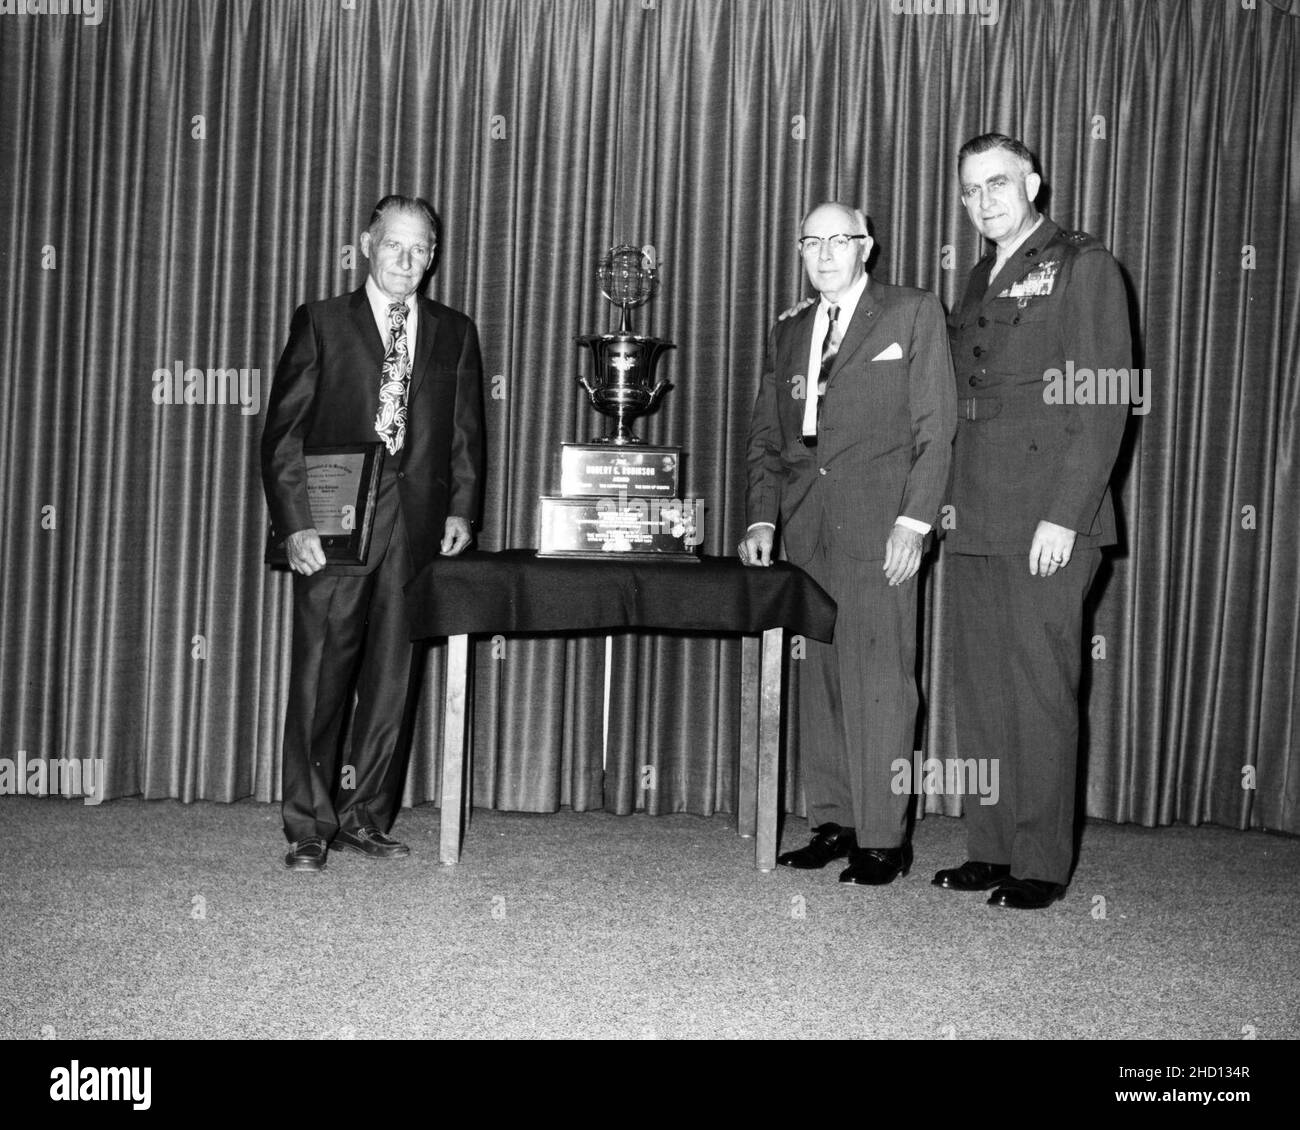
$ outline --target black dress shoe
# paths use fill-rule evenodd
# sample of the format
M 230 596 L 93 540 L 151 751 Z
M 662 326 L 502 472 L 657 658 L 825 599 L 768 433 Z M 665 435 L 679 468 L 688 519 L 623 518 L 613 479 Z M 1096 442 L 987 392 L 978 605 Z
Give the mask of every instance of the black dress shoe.
M 932 880 L 932 884 L 946 889 L 962 891 L 982 891 L 999 886 L 1010 877 L 1010 866 L 1006 864 L 999 864 L 977 861 L 966 861 L 960 867 L 938 871 Z
M 325 869 L 327 854 L 327 844 L 321 836 L 311 836 L 290 844 L 290 849 L 284 857 L 284 865 L 287 869 L 298 871 L 319 872 Z
M 993 893 L 988 900 L 989 905 L 1017 909 L 1043 909 L 1064 895 L 1066 889 L 1064 885 L 1042 880 L 1028 879 L 1019 879 L 1012 877 L 1004 881 Z
M 906 875 L 910 869 L 913 857 L 912 847 L 909 841 L 895 849 L 854 849 L 850 854 L 850 865 L 838 876 L 841 883 L 861 885 L 887 885 L 901 875 Z
M 857 847 L 854 829 L 845 829 L 836 824 L 824 824 L 815 829 L 812 840 L 806 847 L 781 854 L 777 859 L 778 865 L 799 869 L 819 869 L 836 859 L 843 858 Z
M 359 853 L 369 857 L 383 859 L 403 858 L 411 854 L 408 846 L 391 838 L 372 827 L 363 827 L 358 829 L 338 831 L 333 841 L 333 847 Z

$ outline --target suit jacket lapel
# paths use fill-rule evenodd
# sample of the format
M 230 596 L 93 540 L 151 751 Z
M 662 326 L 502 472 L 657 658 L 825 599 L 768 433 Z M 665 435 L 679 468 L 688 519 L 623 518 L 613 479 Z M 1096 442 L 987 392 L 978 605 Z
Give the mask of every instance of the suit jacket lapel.
M 438 319 L 431 302 L 422 296 L 417 296 L 417 304 L 418 328 L 415 357 L 413 358 L 410 384 L 408 390 L 408 402 L 415 396 L 423 382 L 433 355 Z
M 375 356 L 374 383 L 378 389 L 384 353 L 384 344 L 374 317 L 364 285 L 352 294 L 351 315 L 366 349 Z
M 827 382 L 828 386 L 833 382 L 841 370 L 862 350 L 878 324 L 879 305 L 874 294 L 871 281 L 868 279 L 838 352 L 832 363 Z
M 783 343 L 778 346 L 777 371 L 784 374 L 786 380 L 792 382 L 796 376 L 804 375 L 806 392 L 809 379 L 816 380 L 815 373 L 810 379 L 806 372 L 811 346 L 814 320 L 817 307 L 816 302 L 790 319 L 790 329 L 785 333 Z M 798 422 L 793 425 L 796 429 L 801 428 L 804 399 L 790 396 L 781 396 L 783 410 Z
M 964 301 L 964 305 L 974 307 L 980 306 L 995 293 L 989 290 L 993 281 L 991 274 L 995 261 L 995 252 L 990 252 L 977 262 L 972 271 L 968 284 L 968 289 Z

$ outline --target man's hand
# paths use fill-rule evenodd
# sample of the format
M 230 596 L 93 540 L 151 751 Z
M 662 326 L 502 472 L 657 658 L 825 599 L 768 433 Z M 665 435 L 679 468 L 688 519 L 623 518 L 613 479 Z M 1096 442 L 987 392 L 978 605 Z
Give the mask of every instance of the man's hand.
M 890 587 L 900 585 L 910 579 L 918 571 L 922 556 L 924 535 L 899 524 L 894 524 L 886 541 L 884 568 Z
M 785 320 L 793 316 L 818 300 L 812 297 L 808 297 L 797 304 L 787 309 L 778 315 L 777 322 Z
M 1029 554 L 1029 572 L 1035 576 L 1050 576 L 1069 563 L 1076 537 L 1076 531 L 1045 521 L 1040 521 L 1036 527 Z
M 460 517 L 450 516 L 446 519 L 443 538 L 440 547 L 441 553 L 446 556 L 453 556 L 458 554 L 468 547 L 472 539 L 472 533 L 469 521 Z
M 738 549 L 740 560 L 745 566 L 770 566 L 774 540 L 774 529 L 770 526 L 763 525 L 756 527 L 748 532 L 739 544 Z
M 318 531 L 314 527 L 294 532 L 284 541 L 289 564 L 294 571 L 308 577 L 325 567 L 326 561 Z

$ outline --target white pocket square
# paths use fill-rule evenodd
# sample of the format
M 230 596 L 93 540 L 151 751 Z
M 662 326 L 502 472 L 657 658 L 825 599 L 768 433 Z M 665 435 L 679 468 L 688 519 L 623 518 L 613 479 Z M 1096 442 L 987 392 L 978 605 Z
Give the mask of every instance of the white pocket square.
M 874 357 L 873 356 L 872 361 L 883 361 L 901 359 L 903 355 L 900 343 L 894 342 Z

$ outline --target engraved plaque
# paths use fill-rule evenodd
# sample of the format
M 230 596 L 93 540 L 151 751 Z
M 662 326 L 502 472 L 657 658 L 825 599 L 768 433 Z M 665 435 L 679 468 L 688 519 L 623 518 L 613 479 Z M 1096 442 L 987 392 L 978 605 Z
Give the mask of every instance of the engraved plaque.
M 562 497 L 546 496 L 540 499 L 540 556 L 573 557 L 616 560 L 697 561 L 699 502 L 695 500 L 599 497 Z
M 642 445 L 622 447 L 599 444 L 563 443 L 561 453 L 561 495 L 565 497 L 608 495 L 631 495 L 660 498 L 676 498 L 679 493 L 680 448 Z

